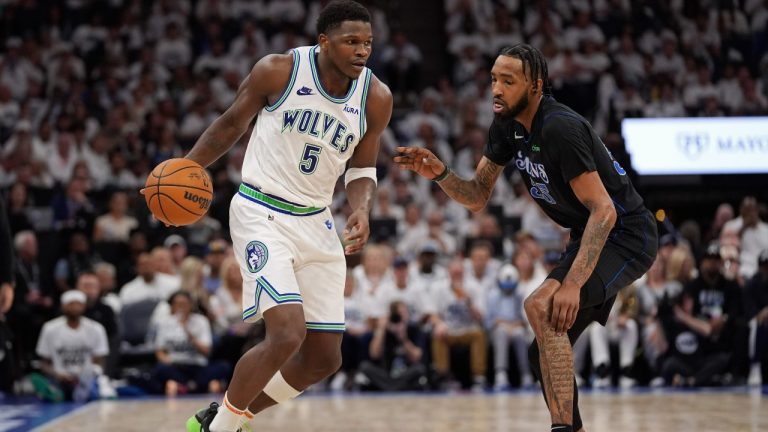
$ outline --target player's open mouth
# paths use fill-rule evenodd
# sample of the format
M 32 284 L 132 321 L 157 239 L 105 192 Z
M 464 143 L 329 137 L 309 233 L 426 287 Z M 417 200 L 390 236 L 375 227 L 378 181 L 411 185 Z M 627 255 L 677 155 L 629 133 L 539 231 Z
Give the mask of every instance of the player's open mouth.
M 504 109 L 504 105 L 502 102 L 495 100 L 494 99 L 493 106 L 493 112 L 495 113 L 499 113 L 503 111 Z
M 364 68 L 365 64 L 365 62 L 355 62 L 357 63 L 352 63 L 352 66 L 356 69 L 362 70 Z

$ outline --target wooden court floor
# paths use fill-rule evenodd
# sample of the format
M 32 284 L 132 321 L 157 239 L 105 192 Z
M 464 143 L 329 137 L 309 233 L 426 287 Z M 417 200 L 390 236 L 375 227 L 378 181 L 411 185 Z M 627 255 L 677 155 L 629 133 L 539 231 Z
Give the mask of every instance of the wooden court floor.
M 340 397 L 308 395 L 282 406 L 272 408 L 258 416 L 253 432 L 468 432 L 549 431 L 549 418 L 540 395 L 533 393 L 519 394 L 469 395 L 464 394 L 431 396 L 413 395 L 347 396 Z M 768 398 L 757 393 L 719 392 L 715 393 L 696 393 L 588 394 L 580 397 L 586 430 L 592 432 L 669 432 L 692 431 L 755 432 L 768 430 Z M 134 400 L 132 401 L 104 401 L 90 404 L 37 430 L 54 432 L 85 431 L 123 432 L 134 431 L 183 431 L 186 418 L 197 409 L 207 404 L 205 399 Z

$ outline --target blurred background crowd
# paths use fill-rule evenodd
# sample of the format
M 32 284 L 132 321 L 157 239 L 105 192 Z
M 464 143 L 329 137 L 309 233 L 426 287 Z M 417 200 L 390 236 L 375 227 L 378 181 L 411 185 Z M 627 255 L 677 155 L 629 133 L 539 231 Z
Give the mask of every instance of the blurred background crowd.
M 298 0 L 0 0 L 0 185 L 12 232 L 16 261 L 15 298 L 0 333 L 0 390 L 7 393 L 33 391 L 49 399 L 93 397 L 83 382 L 115 383 L 149 393 L 221 392 L 240 353 L 260 340 L 263 328 L 241 323 L 241 279 L 228 238 L 228 205 L 238 183 L 249 132 L 211 169 L 215 191 L 211 209 L 202 221 L 185 228 L 167 228 L 153 219 L 138 191 L 152 167 L 165 159 L 183 156 L 207 126 L 232 102 L 239 84 L 259 57 L 315 42 L 315 19 L 326 1 Z M 394 91 L 396 110 L 382 141 L 377 198 L 371 217 L 372 240 L 361 255 L 348 257 L 344 367 L 327 385 L 333 389 L 504 388 L 533 386 L 526 349 L 532 338 L 521 303 L 557 261 L 569 234 L 541 214 L 512 166 L 505 171 L 486 210 L 473 214 L 449 199 L 436 185 L 395 169 L 390 160 L 396 145 L 427 146 L 461 176 L 470 177 L 482 154 L 492 117 L 489 70 L 501 46 L 527 41 L 547 56 L 553 96 L 585 115 L 623 166 L 632 167 L 620 134 L 620 120 L 631 117 L 755 116 L 768 114 L 768 0 L 633 1 L 625 0 L 447 0 L 426 2 L 368 1 L 375 38 L 370 67 Z M 700 199 L 694 217 L 660 217 L 661 253 L 650 272 L 622 295 L 607 326 L 590 328 L 576 345 L 578 380 L 594 387 L 650 385 L 690 386 L 758 383 L 768 375 L 768 231 L 765 195 L 748 196 L 740 190 L 729 190 L 725 200 Z M 332 203 L 339 227 L 343 227 L 349 210 L 341 183 Z M 75 332 L 63 324 L 69 319 L 86 322 Z M 648 205 L 664 200 L 647 193 Z

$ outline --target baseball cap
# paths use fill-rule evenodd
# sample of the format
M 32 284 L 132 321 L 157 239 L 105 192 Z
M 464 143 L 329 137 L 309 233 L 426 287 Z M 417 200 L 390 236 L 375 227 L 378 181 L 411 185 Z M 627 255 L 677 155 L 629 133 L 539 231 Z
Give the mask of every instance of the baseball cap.
M 227 248 L 227 244 L 226 241 L 219 239 L 215 240 L 212 240 L 208 245 L 208 253 L 221 253 L 225 252 Z
M 660 237 L 659 242 L 660 246 L 666 246 L 670 245 L 675 246 L 679 243 L 676 237 L 672 234 L 665 234 Z
M 394 258 L 393 263 L 393 267 L 398 268 L 406 267 L 408 266 L 408 262 L 405 258 L 401 256 L 398 256 Z
M 500 268 L 497 277 L 497 282 L 500 289 L 505 290 L 512 290 L 516 288 L 518 284 L 519 280 L 519 274 L 516 268 L 511 264 L 506 264 Z
M 177 234 L 173 234 L 173 235 L 168 236 L 163 243 L 165 248 L 170 248 L 175 245 L 178 245 L 186 247 L 186 242 L 183 237 Z
M 62 294 L 61 299 L 61 305 L 65 305 L 72 302 L 79 302 L 86 305 L 86 294 L 79 290 L 68 290 Z
M 419 252 L 422 254 L 427 253 L 438 254 L 440 249 L 439 245 L 434 241 L 430 240 L 425 242 L 421 245 Z

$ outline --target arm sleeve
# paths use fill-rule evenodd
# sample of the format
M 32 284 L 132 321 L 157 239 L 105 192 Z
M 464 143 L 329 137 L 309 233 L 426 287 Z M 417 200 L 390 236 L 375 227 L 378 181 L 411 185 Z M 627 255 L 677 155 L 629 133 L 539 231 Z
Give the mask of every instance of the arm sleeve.
M 596 171 L 596 165 L 592 151 L 593 145 L 592 137 L 586 126 L 579 118 L 559 114 L 548 121 L 542 130 L 543 147 L 550 151 L 554 159 L 559 161 L 560 171 L 564 181 L 568 183 L 574 178 L 584 173 Z
M 498 165 L 504 166 L 514 158 L 514 147 L 511 140 L 508 139 L 507 134 L 508 127 L 506 127 L 498 121 L 494 121 L 489 129 L 488 136 L 488 140 L 484 152 L 484 156 L 494 163 Z
M 0 199 L 0 245 L 5 245 L 0 248 L 0 284 L 14 282 L 14 271 L 15 267 L 13 245 L 7 214 L 6 212 L 4 200 Z

